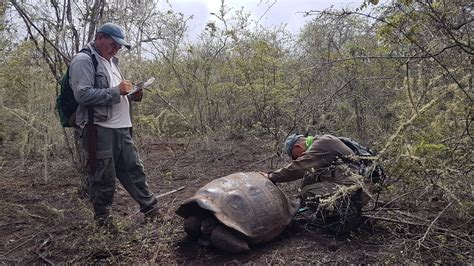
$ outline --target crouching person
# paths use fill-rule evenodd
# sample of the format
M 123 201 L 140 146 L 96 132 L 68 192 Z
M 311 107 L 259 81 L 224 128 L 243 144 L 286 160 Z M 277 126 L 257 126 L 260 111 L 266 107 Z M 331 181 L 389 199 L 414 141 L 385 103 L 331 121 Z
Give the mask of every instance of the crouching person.
M 310 219 L 337 234 L 346 234 L 360 225 L 362 207 L 369 202 L 369 188 L 373 182 L 366 177 L 383 174 L 381 172 L 376 174 L 372 171 L 369 175 L 362 173 L 368 170 L 359 159 L 359 151 L 374 155 L 370 150 L 349 139 L 336 137 L 331 135 L 311 136 L 292 134 L 286 140 L 284 144 L 284 152 L 293 160 L 287 166 L 270 173 L 267 177 L 274 183 L 288 182 L 303 179 L 301 193 L 302 205 L 311 211 Z M 382 171 L 379 166 L 376 171 Z

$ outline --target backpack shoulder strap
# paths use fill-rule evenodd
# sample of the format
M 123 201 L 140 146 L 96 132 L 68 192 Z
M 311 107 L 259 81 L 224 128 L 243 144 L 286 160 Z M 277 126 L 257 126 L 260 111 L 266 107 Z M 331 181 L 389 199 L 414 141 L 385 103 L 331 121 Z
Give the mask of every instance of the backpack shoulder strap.
M 97 68 L 98 62 L 94 54 L 92 54 L 91 50 L 88 48 L 84 48 L 79 51 L 80 52 L 84 53 L 90 56 L 92 60 L 94 67 L 95 70 L 97 70 Z
M 95 72 L 97 71 L 97 68 L 98 62 L 94 54 L 92 54 L 91 50 L 88 48 L 84 48 L 79 51 L 81 54 L 81 52 L 86 54 L 90 56 L 92 60 Z M 88 111 L 89 124 L 92 124 L 93 122 L 93 111 L 91 106 L 90 108 L 89 106 Z M 97 80 L 94 74 L 94 87 L 97 87 Z
M 374 156 L 377 154 L 374 152 L 370 149 L 360 144 L 352 139 L 345 137 L 338 137 L 341 141 L 353 151 L 356 155 L 361 156 Z

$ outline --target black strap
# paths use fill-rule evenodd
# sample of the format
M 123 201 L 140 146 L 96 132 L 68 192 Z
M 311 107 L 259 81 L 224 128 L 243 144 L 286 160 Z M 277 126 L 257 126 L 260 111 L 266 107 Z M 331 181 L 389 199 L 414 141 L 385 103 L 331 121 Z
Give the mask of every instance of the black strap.
M 94 54 L 92 54 L 91 50 L 88 48 L 84 48 L 79 51 L 81 54 L 81 52 L 86 54 L 90 56 L 92 60 L 95 71 L 97 71 L 98 62 Z M 94 78 L 94 87 L 97 86 L 95 76 Z

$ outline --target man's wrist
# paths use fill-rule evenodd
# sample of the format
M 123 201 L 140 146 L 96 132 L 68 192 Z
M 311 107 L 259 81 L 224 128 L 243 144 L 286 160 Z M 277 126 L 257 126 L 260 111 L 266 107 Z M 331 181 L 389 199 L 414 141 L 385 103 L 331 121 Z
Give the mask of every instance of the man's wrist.
M 276 184 L 276 182 L 272 179 L 273 177 L 273 172 L 269 172 L 268 174 L 268 178 L 272 183 Z

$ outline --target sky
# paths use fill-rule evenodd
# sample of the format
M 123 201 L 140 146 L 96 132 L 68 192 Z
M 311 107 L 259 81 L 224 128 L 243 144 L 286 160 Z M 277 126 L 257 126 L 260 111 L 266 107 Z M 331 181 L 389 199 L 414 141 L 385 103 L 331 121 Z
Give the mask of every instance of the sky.
M 266 26 L 275 26 L 286 25 L 287 30 L 294 34 L 298 33 L 300 28 L 312 18 L 304 17 L 303 11 L 312 10 L 323 10 L 332 6 L 335 8 L 350 8 L 354 9 L 360 6 L 365 0 L 277 0 L 228 0 L 224 2 L 228 8 L 232 8 L 230 14 L 243 8 L 244 12 L 249 13 L 255 21 L 259 20 L 261 25 Z M 173 11 L 182 13 L 187 17 L 193 14 L 193 18 L 189 23 L 189 33 L 191 38 L 196 37 L 203 29 L 209 20 L 215 20 L 210 13 L 218 13 L 221 4 L 221 0 L 168 0 L 167 4 L 165 0 L 161 2 L 162 6 L 166 11 L 171 4 Z

